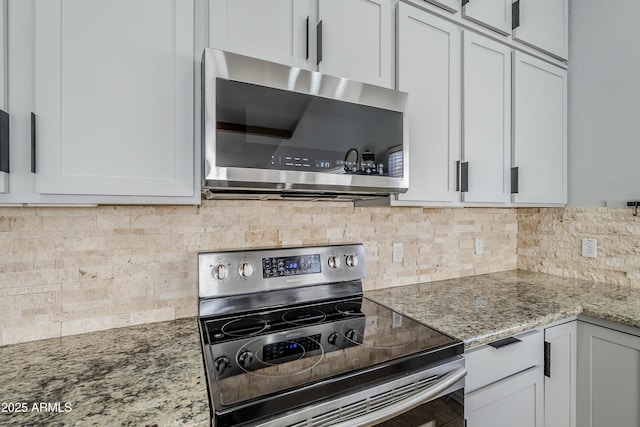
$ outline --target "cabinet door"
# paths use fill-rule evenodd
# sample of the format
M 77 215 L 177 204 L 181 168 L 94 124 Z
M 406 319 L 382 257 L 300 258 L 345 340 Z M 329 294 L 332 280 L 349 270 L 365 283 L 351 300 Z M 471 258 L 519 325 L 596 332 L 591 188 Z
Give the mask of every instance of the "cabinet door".
M 578 346 L 579 350 L 578 367 L 577 407 L 578 411 L 578 425 L 593 427 L 614 425 L 619 426 L 640 426 L 640 420 L 640 351 L 640 337 L 579 321 L 578 328 Z
M 541 367 L 535 367 L 480 389 L 465 396 L 465 418 L 467 422 L 467 427 L 543 427 L 543 375 Z
M 450 12 L 455 13 L 459 11 L 460 9 L 460 0 L 424 0 L 442 8 L 449 11 Z
M 511 197 L 510 190 L 511 138 L 511 51 L 509 47 L 469 32 L 465 32 L 463 47 L 463 145 L 463 157 L 468 166 L 468 192 L 462 193 L 464 202 L 509 202 Z
M 569 0 L 517 0 L 519 11 L 519 25 L 512 31 L 512 38 L 544 51 L 559 58 L 564 59 L 568 59 L 568 4 Z
M 518 193 L 514 195 L 514 202 L 529 203 L 567 203 L 567 71 L 517 51 L 514 57 L 513 122 L 513 166 L 518 167 Z
M 194 0 L 64 0 L 47 0 L 35 2 L 35 112 L 37 119 L 37 174 L 36 189 L 37 193 L 152 196 L 194 196 L 195 143 L 194 136 Z
M 275 62 L 303 68 L 316 69 L 315 54 L 315 16 L 313 16 L 312 0 L 210 0 L 209 12 L 210 32 L 210 46 L 224 50 Z
M 463 7 L 463 17 L 505 35 L 511 34 L 512 0 L 469 0 Z
M 0 110 L 7 112 L 8 108 L 8 104 L 6 95 L 7 81 L 7 9 L 7 4 L 6 0 L 0 0 Z M 4 171 L 0 171 L 0 193 L 5 193 L 9 191 L 9 174 Z M 1 145 L 0 148 L 0 158 L 8 154 Z
M 319 0 L 319 24 L 322 30 L 318 34 L 321 46 L 318 59 L 319 72 L 386 87 L 393 87 L 392 74 L 393 65 L 392 60 L 392 48 L 391 29 L 393 21 L 393 14 L 389 0 Z
M 545 427 L 576 427 L 576 383 L 577 361 L 577 320 L 545 329 L 544 333 L 548 359 L 545 363 L 547 367 L 544 379 Z
M 398 6 L 398 40 L 397 44 L 398 90 L 408 92 L 409 150 L 409 191 L 399 196 L 395 204 L 429 202 L 453 202 L 459 200 L 459 194 L 456 190 L 456 162 L 460 159 L 461 63 L 461 33 L 457 26 L 400 2 Z

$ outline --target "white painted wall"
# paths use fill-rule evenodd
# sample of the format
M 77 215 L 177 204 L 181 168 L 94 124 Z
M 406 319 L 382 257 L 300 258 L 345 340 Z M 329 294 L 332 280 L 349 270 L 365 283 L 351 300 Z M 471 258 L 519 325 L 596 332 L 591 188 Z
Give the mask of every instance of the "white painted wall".
M 569 206 L 603 206 L 607 202 L 620 202 L 633 199 L 640 199 L 640 27 L 637 22 L 640 17 L 640 0 L 569 0 L 569 32 L 568 131 L 568 163 Z

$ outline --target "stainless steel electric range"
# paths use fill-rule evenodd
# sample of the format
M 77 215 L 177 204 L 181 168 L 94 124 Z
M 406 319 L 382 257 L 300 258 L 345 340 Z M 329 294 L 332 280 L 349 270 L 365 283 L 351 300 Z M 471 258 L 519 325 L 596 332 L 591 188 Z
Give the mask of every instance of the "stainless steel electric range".
M 312 247 L 285 248 L 199 253 L 199 312 L 201 336 L 209 393 L 213 426 L 364 426 L 373 425 L 430 426 L 463 426 L 463 392 L 465 371 L 462 342 L 391 310 L 363 296 L 361 279 L 365 276 L 364 249 L 361 244 Z

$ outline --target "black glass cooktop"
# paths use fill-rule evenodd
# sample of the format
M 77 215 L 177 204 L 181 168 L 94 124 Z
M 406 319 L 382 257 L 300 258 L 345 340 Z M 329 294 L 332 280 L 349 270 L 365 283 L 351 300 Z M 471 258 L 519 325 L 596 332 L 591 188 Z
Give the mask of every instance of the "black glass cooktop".
M 260 311 L 249 311 L 231 316 L 201 318 L 204 345 L 208 364 L 208 375 L 214 377 L 212 394 L 217 412 L 225 413 L 227 408 L 252 402 L 262 402 L 254 409 L 267 412 L 281 409 L 282 400 L 295 395 L 300 404 L 363 384 L 369 384 L 411 369 L 416 369 L 463 352 L 462 342 L 400 314 L 364 297 L 355 297 Z

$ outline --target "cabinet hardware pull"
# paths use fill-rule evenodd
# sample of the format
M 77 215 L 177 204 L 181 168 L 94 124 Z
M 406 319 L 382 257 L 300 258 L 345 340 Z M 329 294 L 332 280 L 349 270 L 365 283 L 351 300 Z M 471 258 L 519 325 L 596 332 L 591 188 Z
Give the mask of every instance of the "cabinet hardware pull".
M 460 173 L 461 179 L 460 192 L 468 192 L 469 190 L 469 178 L 468 174 L 469 166 L 469 162 L 462 162 L 461 164 Z
M 512 29 L 516 29 L 520 24 L 520 0 L 516 0 L 512 5 Z
M 36 117 L 35 113 L 31 112 L 31 172 L 36 174 Z
M 456 161 L 456 180 L 455 191 L 460 191 L 460 167 L 461 161 Z
M 470 0 L 462 0 L 462 4 L 463 8 L 466 4 L 468 4 Z
M 306 21 L 306 60 L 310 59 L 309 58 L 309 16 L 307 16 Z
M 317 25 L 317 57 L 317 65 L 319 65 L 323 58 L 322 34 L 322 28 L 323 22 L 321 19 Z
M 509 337 L 502 339 L 489 343 L 488 344 L 488 345 L 497 349 L 510 345 L 515 344 L 521 342 L 521 340 L 517 338 L 513 337 Z
M 547 377 L 551 377 L 550 367 L 551 359 L 551 343 L 546 341 L 544 343 L 544 375 Z
M 517 167 L 512 167 L 511 170 L 511 194 L 517 194 L 519 191 L 519 168 Z
M 0 172 L 10 173 L 10 155 L 9 132 L 9 115 L 6 111 L 0 110 Z

